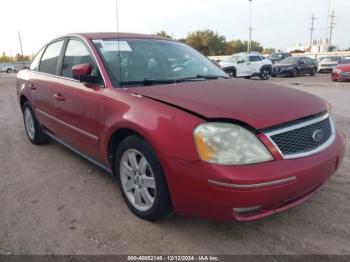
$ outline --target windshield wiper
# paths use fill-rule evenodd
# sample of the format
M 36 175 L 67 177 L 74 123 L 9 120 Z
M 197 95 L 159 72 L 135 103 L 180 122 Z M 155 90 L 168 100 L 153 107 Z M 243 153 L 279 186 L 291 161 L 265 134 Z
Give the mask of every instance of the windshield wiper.
M 191 80 L 201 80 L 199 79 L 209 80 L 222 78 L 226 79 L 230 79 L 229 77 L 218 75 L 206 75 L 198 74 L 198 75 L 190 77 L 188 77 L 177 79 L 175 80 L 179 82 Z
M 176 83 L 176 80 L 172 79 L 150 79 L 146 78 L 142 80 L 130 81 L 121 81 L 118 83 L 122 86 L 127 85 L 142 85 L 146 86 L 156 84 L 169 84 Z
M 122 86 L 127 86 L 140 85 L 149 86 L 155 84 L 168 84 L 179 83 L 188 81 L 192 81 L 207 80 L 223 78 L 224 79 L 230 79 L 229 77 L 218 75 L 204 75 L 198 74 L 198 75 L 190 77 L 181 78 L 177 79 L 152 79 L 146 78 L 142 80 L 130 81 L 122 81 L 118 83 Z

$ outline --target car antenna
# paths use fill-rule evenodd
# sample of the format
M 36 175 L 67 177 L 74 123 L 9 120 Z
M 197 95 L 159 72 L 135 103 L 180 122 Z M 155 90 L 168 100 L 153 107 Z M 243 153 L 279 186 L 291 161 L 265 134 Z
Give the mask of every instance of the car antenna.
M 117 31 L 117 38 L 118 48 L 119 62 L 119 66 L 120 80 L 120 84 L 123 81 L 122 76 L 122 68 L 121 57 L 120 42 L 120 38 L 119 21 L 119 13 L 118 4 L 118 0 L 116 0 L 116 15 Z

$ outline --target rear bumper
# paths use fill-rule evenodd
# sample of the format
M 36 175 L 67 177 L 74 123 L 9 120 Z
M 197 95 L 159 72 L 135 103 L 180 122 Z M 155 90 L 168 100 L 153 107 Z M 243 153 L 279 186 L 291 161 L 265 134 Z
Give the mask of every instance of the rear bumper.
M 345 139 L 341 134 L 337 133 L 335 141 L 325 150 L 315 155 L 303 158 L 288 160 L 277 160 L 260 164 L 240 166 L 227 166 L 215 165 L 199 161 L 189 163 L 163 156 L 159 156 L 166 175 L 175 212 L 181 215 L 199 217 L 220 222 L 236 220 L 241 221 L 249 221 L 259 219 L 286 210 L 302 203 L 314 196 L 331 175 L 335 173 L 343 157 L 345 144 Z

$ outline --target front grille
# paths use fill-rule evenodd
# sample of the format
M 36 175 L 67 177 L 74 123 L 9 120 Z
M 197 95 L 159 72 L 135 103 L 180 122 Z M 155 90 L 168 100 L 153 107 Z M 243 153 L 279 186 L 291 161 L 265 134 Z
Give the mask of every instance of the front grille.
M 332 121 L 330 117 L 325 118 L 321 117 L 319 121 L 311 120 L 305 122 L 305 125 L 301 124 L 294 125 L 281 129 L 281 132 L 277 131 L 271 132 L 271 135 L 267 134 L 270 138 L 280 150 L 285 157 L 288 156 L 295 155 L 302 156 L 303 154 L 308 155 L 309 152 L 313 152 L 322 146 L 331 139 L 333 132 L 333 128 Z

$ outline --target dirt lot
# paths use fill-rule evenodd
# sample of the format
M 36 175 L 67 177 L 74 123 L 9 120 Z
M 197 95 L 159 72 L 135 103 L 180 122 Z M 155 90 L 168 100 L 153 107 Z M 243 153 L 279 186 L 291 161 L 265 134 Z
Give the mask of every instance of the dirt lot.
M 132 215 L 123 201 L 118 188 L 112 178 L 104 172 L 58 144 L 54 143 L 39 147 L 31 145 L 25 134 L 15 92 L 15 75 L 0 74 L 0 254 L 204 254 L 350 254 L 350 161 L 348 156 L 337 173 L 313 200 L 291 210 L 257 222 L 243 223 L 216 224 L 206 221 L 173 216 L 159 223 L 145 222 Z M 269 81 L 284 86 L 291 86 L 320 96 L 328 100 L 333 106 L 336 124 L 347 136 L 347 155 L 350 156 L 350 83 L 332 83 L 327 74 L 315 77 L 283 78 L 273 79 Z

